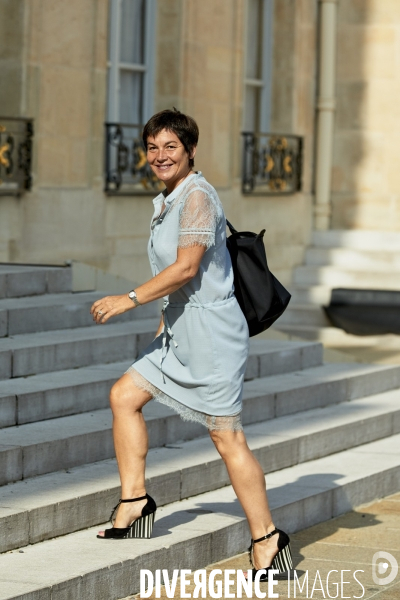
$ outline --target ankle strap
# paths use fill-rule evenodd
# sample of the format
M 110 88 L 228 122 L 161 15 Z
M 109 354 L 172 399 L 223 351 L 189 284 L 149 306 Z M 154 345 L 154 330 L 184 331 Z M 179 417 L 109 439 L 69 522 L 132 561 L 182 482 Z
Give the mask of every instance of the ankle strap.
M 274 529 L 272 532 L 266 535 L 255 540 L 252 540 L 252 544 L 257 543 L 265 540 L 268 539 L 277 533 L 279 533 L 279 531 L 278 529 Z
M 120 499 L 119 502 L 122 503 L 126 503 L 140 501 L 148 498 L 147 494 L 144 496 L 132 499 Z
M 142 500 L 147 499 L 149 498 L 147 494 L 144 496 L 132 499 L 120 499 L 118 502 L 118 503 L 113 509 L 110 516 L 110 521 L 112 525 L 113 523 L 113 517 L 116 510 L 117 510 L 121 503 L 133 502 Z

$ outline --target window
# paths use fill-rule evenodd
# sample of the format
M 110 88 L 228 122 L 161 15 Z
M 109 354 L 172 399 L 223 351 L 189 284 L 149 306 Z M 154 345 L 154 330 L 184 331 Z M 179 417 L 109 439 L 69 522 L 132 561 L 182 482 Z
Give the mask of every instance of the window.
M 244 100 L 245 106 L 243 123 L 245 131 L 257 133 L 269 131 L 270 124 L 271 102 L 272 59 L 273 7 L 273 0 L 247 0 L 246 60 L 245 65 L 245 95 Z
M 159 183 L 147 164 L 141 137 L 141 131 L 144 124 L 153 114 L 155 37 L 156 0 L 109 0 L 110 13 L 109 24 L 108 101 L 105 146 L 105 191 L 109 194 L 132 194 L 153 193 L 158 187 Z
M 154 78 L 154 56 L 156 5 L 156 0 L 110 0 L 109 68 L 108 75 L 108 108 L 107 121 L 112 122 L 118 122 L 128 124 L 144 124 L 152 114 L 153 110 Z

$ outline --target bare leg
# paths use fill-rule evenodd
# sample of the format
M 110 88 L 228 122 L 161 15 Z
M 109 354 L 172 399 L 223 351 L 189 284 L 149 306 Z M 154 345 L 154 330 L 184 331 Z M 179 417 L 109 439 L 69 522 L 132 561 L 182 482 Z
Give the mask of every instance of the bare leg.
M 113 431 L 114 443 L 121 483 L 121 498 L 125 499 L 141 497 L 146 494 L 145 481 L 145 464 L 148 448 L 148 434 L 142 411 L 143 406 L 151 399 L 151 395 L 146 391 L 136 387 L 130 375 L 125 373 L 114 385 L 110 394 L 110 402 L 113 415 Z M 116 527 L 126 527 L 135 519 L 141 516 L 141 511 L 147 500 L 134 503 L 124 503 L 119 506 L 114 525 Z
M 244 511 L 248 521 L 252 538 L 257 539 L 269 533 L 275 529 L 268 503 L 265 486 L 265 478 L 261 467 L 249 448 L 243 431 L 235 432 L 227 430 L 217 431 L 210 431 L 210 436 L 225 463 L 232 486 Z M 278 550 L 277 541 L 279 536 L 275 535 L 268 539 L 254 545 L 254 566 L 258 569 L 269 567 Z

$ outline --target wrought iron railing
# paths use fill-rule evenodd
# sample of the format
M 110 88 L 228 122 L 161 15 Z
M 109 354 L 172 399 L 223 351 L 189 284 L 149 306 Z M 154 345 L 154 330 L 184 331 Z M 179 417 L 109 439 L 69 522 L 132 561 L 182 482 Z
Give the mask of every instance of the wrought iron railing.
M 105 123 L 106 133 L 105 164 L 105 191 L 109 194 L 127 195 L 138 194 L 154 194 L 162 190 L 165 186 L 156 177 L 147 163 L 145 149 L 141 138 L 142 126 L 116 123 Z
M 0 117 L 0 195 L 20 194 L 25 190 L 30 190 L 32 185 L 32 176 L 31 172 L 32 154 L 33 120 L 26 118 L 18 118 Z
M 255 134 L 251 132 L 243 132 L 243 159 L 242 190 L 244 194 L 276 195 L 293 194 L 301 189 L 303 138 L 295 135 L 262 134 Z

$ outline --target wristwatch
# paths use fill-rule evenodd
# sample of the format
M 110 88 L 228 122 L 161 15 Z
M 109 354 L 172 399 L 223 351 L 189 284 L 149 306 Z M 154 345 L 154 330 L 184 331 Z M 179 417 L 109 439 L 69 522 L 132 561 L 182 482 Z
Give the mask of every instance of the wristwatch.
M 137 296 L 136 292 L 137 291 L 133 290 L 128 293 L 129 298 L 132 300 L 135 305 L 136 306 L 140 306 L 141 304 L 138 299 Z

